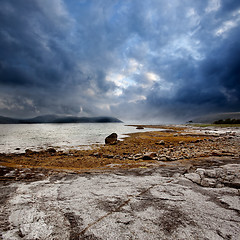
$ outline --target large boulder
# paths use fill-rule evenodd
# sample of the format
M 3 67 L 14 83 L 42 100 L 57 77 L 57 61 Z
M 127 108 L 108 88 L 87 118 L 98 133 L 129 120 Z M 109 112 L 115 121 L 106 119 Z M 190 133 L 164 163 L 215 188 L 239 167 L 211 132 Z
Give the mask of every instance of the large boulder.
M 116 142 L 118 141 L 117 138 L 117 134 L 116 133 L 112 133 L 112 134 L 105 138 L 105 144 L 113 145 L 118 143 Z

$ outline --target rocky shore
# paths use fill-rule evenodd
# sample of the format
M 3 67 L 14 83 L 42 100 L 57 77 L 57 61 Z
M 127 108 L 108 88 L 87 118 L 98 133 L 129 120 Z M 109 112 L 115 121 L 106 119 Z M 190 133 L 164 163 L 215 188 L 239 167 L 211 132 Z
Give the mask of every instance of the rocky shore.
M 240 193 L 240 128 L 202 128 L 191 126 L 141 126 L 145 127 L 155 127 L 157 131 L 137 133 L 132 134 L 123 141 L 118 141 L 113 144 L 96 147 L 90 150 L 61 152 L 51 149 L 39 152 L 28 150 L 23 154 L 0 154 L 0 194 L 1 198 L 0 239 L 150 239 L 239 239 L 240 207 L 239 197 Z
M 124 141 L 118 141 L 114 138 L 113 140 L 114 144 L 101 145 L 90 150 L 69 150 L 68 152 L 58 151 L 52 148 L 42 151 L 36 152 L 26 148 L 25 154 L 0 154 L 0 164 L 5 167 L 28 168 L 60 169 L 82 171 L 112 169 L 122 169 L 135 168 L 143 166 L 163 166 L 172 162 L 183 162 L 187 164 L 192 160 L 196 160 L 200 158 L 215 156 L 221 157 L 224 156 L 240 158 L 239 145 L 240 138 L 239 136 L 240 128 L 221 129 L 217 129 L 176 126 L 144 126 L 147 127 L 155 127 L 156 131 L 152 132 L 146 132 L 130 134 Z M 156 127 L 163 128 L 160 132 Z

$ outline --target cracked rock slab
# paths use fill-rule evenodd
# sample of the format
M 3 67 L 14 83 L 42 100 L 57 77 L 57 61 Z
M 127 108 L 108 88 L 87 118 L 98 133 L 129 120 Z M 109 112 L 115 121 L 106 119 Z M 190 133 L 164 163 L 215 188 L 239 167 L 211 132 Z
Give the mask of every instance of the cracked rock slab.
M 13 183 L 4 187 L 13 189 L 11 193 L 7 195 L 6 201 L 2 202 L 1 210 L 9 224 L 9 228 L 2 228 L 1 239 L 6 240 L 37 240 L 95 239 L 99 240 L 126 239 L 201 239 L 228 239 L 237 240 L 240 234 L 239 224 L 240 220 L 239 210 L 240 206 L 238 189 L 229 187 L 216 188 L 206 187 L 196 184 L 193 180 L 197 181 L 209 178 L 206 174 L 207 169 L 203 169 L 193 173 L 188 173 L 184 175 L 176 174 L 171 177 L 167 177 L 167 170 L 156 169 L 143 174 L 132 172 L 120 173 L 84 174 L 66 175 L 65 177 L 25 183 L 23 182 Z M 236 166 L 226 166 L 220 168 L 229 174 L 238 174 Z M 197 172 L 204 172 L 201 176 Z

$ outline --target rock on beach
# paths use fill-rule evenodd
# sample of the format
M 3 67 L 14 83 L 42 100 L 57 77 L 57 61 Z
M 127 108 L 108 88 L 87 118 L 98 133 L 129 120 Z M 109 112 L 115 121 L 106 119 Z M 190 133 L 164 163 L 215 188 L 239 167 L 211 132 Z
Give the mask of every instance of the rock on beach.
M 117 134 L 116 133 L 112 133 L 112 134 L 105 138 L 105 144 L 107 144 L 112 145 L 117 144 Z

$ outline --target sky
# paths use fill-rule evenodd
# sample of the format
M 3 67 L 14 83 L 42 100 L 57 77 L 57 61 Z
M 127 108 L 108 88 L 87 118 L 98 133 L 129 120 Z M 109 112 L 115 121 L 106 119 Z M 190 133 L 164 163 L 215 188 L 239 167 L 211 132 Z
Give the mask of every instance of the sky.
M 0 0 L 0 115 L 21 118 L 47 114 L 83 116 L 113 116 L 121 119 L 166 121 L 189 120 L 193 117 L 211 113 L 240 111 L 240 0 L 234 0 L 89 0 Z

